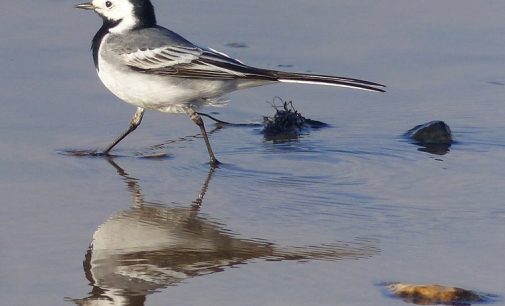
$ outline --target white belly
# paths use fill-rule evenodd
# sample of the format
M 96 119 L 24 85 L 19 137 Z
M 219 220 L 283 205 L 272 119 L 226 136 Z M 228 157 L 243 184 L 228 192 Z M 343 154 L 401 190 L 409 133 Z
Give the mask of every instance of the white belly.
M 100 59 L 99 60 L 99 66 L 98 75 L 105 86 L 118 97 L 124 101 L 139 107 L 166 112 L 180 113 L 185 111 L 188 107 L 197 108 L 203 105 L 208 104 L 212 105 L 216 100 L 220 96 L 236 89 L 233 81 L 215 81 L 187 79 L 156 75 L 133 71 L 126 67 L 120 69 L 115 65 L 111 65 Z
M 225 94 L 237 89 L 237 81 L 233 80 L 212 80 L 181 78 L 151 74 L 143 72 L 134 71 L 121 62 L 121 58 L 108 58 L 106 62 L 100 49 L 98 61 L 99 65 L 97 72 L 102 82 L 111 92 L 124 101 L 139 107 L 165 112 L 180 113 L 184 112 L 188 107 L 197 108 L 203 105 L 218 105 L 223 103 L 216 99 Z M 104 40 L 108 39 L 106 34 Z

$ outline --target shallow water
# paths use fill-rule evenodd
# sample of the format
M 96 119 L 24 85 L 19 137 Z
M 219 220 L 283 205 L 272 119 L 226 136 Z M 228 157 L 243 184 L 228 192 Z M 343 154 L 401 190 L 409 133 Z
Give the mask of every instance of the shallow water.
M 233 93 L 229 107 L 203 111 L 217 111 L 220 119 L 236 122 L 256 122 L 274 112 L 269 103 L 276 95 L 292 102 L 304 116 L 331 124 L 327 128 L 306 131 L 297 139 L 281 143 L 265 140 L 259 127 L 228 127 L 211 132 L 211 141 L 222 166 L 210 173 L 204 146 L 196 127 L 186 117 L 148 112 L 141 127 L 118 146 L 114 158 L 72 156 L 64 152 L 99 150 L 125 128 L 135 108 L 118 101 L 101 86 L 93 68 L 88 42 L 101 23 L 97 17 L 72 8 L 72 1 L 14 1 L 0 12 L 2 45 L 0 141 L 0 300 L 2 305 L 318 305 L 404 305 L 384 294 L 378 284 L 389 282 L 439 283 L 504 296 L 505 196 L 505 78 L 504 1 L 362 1 L 350 3 L 339 1 L 276 1 L 155 2 L 159 22 L 196 42 L 213 47 L 256 66 L 350 76 L 385 83 L 389 92 L 382 94 L 314 86 L 276 85 Z M 443 120 L 452 127 L 456 141 L 445 155 L 430 154 L 401 137 L 413 126 L 436 119 Z

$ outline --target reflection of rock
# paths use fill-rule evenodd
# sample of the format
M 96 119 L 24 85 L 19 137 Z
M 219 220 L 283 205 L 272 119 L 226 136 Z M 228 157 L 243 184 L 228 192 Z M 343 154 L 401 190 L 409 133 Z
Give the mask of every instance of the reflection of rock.
M 480 295 L 471 291 L 455 287 L 448 287 L 432 284 L 426 285 L 396 283 L 388 285 L 388 287 L 394 295 L 402 299 L 406 302 L 422 305 L 434 305 L 438 304 L 453 305 L 470 305 L 473 303 L 481 303 L 486 302 L 486 299 Z
M 167 286 L 180 284 L 183 280 L 222 271 L 229 267 L 246 264 L 253 259 L 276 260 L 335 260 L 367 258 L 379 252 L 372 241 L 366 239 L 317 246 L 282 248 L 263 240 L 249 240 L 237 238 L 228 230 L 224 226 L 199 215 L 199 210 L 210 181 L 216 168 L 211 168 L 196 200 L 188 207 L 168 207 L 164 205 L 145 201 L 138 180 L 130 176 L 110 159 L 110 162 L 127 184 L 132 196 L 133 206 L 112 216 L 97 229 L 93 236 L 92 242 L 85 257 L 84 268 L 86 276 L 93 288 L 90 296 L 84 299 L 72 300 L 79 305 L 144 305 L 146 296 Z
M 415 144 L 419 145 L 423 147 L 420 151 L 426 152 L 439 155 L 443 155 L 449 152 L 449 148 L 453 142 L 453 138 L 451 130 L 449 126 L 445 122 L 441 121 L 432 121 L 427 123 L 417 126 L 413 128 L 406 133 L 406 136 L 413 140 Z

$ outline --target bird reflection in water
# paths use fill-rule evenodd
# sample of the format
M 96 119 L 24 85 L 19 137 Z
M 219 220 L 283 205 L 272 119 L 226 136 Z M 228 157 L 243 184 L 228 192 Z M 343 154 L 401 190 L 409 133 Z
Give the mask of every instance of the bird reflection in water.
M 86 277 L 93 288 L 87 298 L 70 300 L 78 305 L 106 305 L 137 306 L 144 305 L 146 296 L 168 286 L 180 284 L 183 280 L 222 271 L 229 267 L 245 264 L 254 259 L 260 259 L 276 261 L 287 260 L 334 260 L 367 258 L 379 252 L 373 241 L 366 239 L 318 246 L 285 248 L 263 241 L 239 239 L 221 225 L 206 219 L 198 214 L 211 179 L 216 169 L 211 167 L 195 200 L 186 208 L 173 208 L 160 204 L 145 201 L 138 180 L 132 177 L 111 159 L 107 159 L 127 184 L 128 189 L 132 196 L 133 206 L 112 216 L 96 230 L 83 264 Z

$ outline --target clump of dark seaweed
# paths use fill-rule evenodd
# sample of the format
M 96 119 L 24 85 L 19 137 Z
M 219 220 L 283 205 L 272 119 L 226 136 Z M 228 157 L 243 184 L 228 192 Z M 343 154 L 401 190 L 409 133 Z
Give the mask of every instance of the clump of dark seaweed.
M 263 132 L 266 137 L 296 137 L 301 133 L 304 128 L 320 128 L 328 125 L 319 121 L 306 118 L 294 108 L 292 101 L 283 101 L 282 99 L 278 98 L 281 102 L 281 105 L 275 104 L 275 99 L 272 105 L 275 110 L 274 116 L 264 116 L 263 121 L 264 127 Z
M 296 139 L 300 136 L 304 129 L 315 129 L 329 126 L 326 123 L 306 118 L 294 108 L 292 101 L 285 101 L 278 97 L 277 96 L 271 104 L 275 110 L 275 114 L 272 116 L 263 116 L 263 123 L 232 123 L 221 120 L 211 115 L 203 113 L 197 113 L 200 115 L 208 118 L 216 122 L 216 127 L 217 129 L 229 126 L 240 126 L 263 127 L 262 132 L 266 140 L 282 141 Z M 276 104 L 275 101 L 281 101 L 280 105 Z
M 272 135 L 284 133 L 295 134 L 302 130 L 305 125 L 305 119 L 294 107 L 291 100 L 290 102 L 284 101 L 282 105 L 280 106 L 273 104 L 274 110 L 275 108 L 275 113 L 273 117 L 265 116 L 263 117 L 264 125 L 263 133 Z

